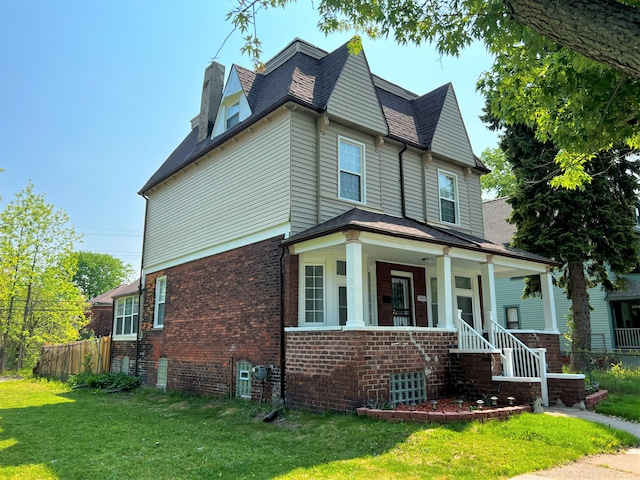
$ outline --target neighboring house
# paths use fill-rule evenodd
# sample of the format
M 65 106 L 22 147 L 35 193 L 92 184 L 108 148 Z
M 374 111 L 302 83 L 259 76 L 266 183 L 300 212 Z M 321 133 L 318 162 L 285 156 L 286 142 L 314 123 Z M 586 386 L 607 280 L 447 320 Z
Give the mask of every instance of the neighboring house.
M 114 319 L 113 298 L 120 295 L 124 292 L 129 292 L 131 288 L 138 289 L 139 279 L 129 284 L 123 284 L 113 289 L 99 295 L 89 300 L 90 310 L 90 321 L 84 329 L 88 331 L 93 331 L 96 337 L 108 336 L 112 334 L 113 320 Z
M 529 350 L 489 320 L 496 307 L 496 279 L 538 274 L 549 292 L 554 261 L 483 240 L 480 176 L 488 171 L 473 153 L 451 83 L 419 96 L 371 74 L 364 52 L 351 56 L 346 45 L 328 53 L 297 38 L 267 63 L 262 74 L 234 65 L 224 83 L 224 67 L 214 62 L 205 71 L 200 114 L 192 122 L 192 131 L 139 191 L 146 201 L 140 329 L 137 336 L 113 340 L 113 366 L 123 358 L 136 359 L 136 371 L 146 384 L 165 389 L 286 401 L 292 407 L 349 411 L 367 402 L 411 403 L 456 392 L 471 395 L 498 393 L 504 403 L 508 394 L 523 400 L 561 396 L 565 379 L 547 378 L 547 370 L 560 372 L 559 340 L 551 295 L 538 313 L 548 334 L 521 337 L 535 347 L 547 347 L 548 368 L 542 351 Z M 569 402 L 580 396 L 580 378 Z
M 600 286 L 588 290 L 591 308 L 592 350 L 596 352 L 610 352 L 616 349 L 626 350 L 633 349 L 640 349 L 640 275 L 636 273 L 625 275 L 626 283 L 626 290 L 606 293 Z M 496 280 L 497 319 L 500 324 L 510 329 L 531 332 L 545 332 L 545 326 L 538 313 L 543 301 L 539 298 L 521 299 L 524 286 L 523 279 L 513 278 Z M 507 222 L 512 210 L 505 197 L 482 203 L 485 229 L 487 239 L 505 245 L 509 244 L 515 233 L 515 225 Z M 554 286 L 553 291 L 558 327 L 563 336 L 562 349 L 568 353 L 571 344 L 563 337 L 570 331 L 567 322 L 572 306 L 563 289 Z

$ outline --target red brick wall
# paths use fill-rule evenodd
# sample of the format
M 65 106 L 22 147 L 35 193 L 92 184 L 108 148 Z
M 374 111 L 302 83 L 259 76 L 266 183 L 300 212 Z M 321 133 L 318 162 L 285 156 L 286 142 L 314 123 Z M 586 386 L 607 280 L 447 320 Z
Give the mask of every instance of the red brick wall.
M 273 366 L 273 371 L 265 385 L 265 396 L 267 400 L 280 392 L 279 366 L 280 358 L 280 258 L 282 251 L 278 237 L 198 260 L 147 275 L 146 279 L 140 348 L 139 372 L 147 386 L 155 386 L 157 378 L 157 363 L 160 358 L 168 358 L 168 374 L 167 389 L 218 395 L 235 395 L 235 364 L 240 361 L 248 361 L 255 365 Z M 153 330 L 153 316 L 156 278 L 164 275 L 167 279 L 164 328 Z M 252 397 L 259 398 L 262 385 L 255 378 L 252 382 Z
M 330 410 L 350 412 L 370 400 L 389 400 L 389 378 L 392 373 L 424 371 L 427 384 L 427 397 L 432 398 L 442 396 L 445 390 L 449 368 L 449 351 L 456 343 L 455 334 L 446 332 L 366 331 L 347 330 L 343 331 L 316 331 L 286 332 L 287 350 L 287 367 L 286 371 L 287 403 L 293 407 L 317 410 Z
M 84 329 L 88 331 L 92 330 L 96 337 L 107 336 L 111 335 L 113 319 L 113 306 L 96 306 L 91 308 L 90 313 L 91 317 L 90 321 Z
M 393 326 L 392 304 L 389 301 L 385 302 L 385 297 L 390 298 L 392 294 L 391 270 L 395 270 L 412 273 L 413 277 L 413 296 L 412 301 L 415 309 L 416 321 L 416 326 L 428 326 L 428 302 L 417 302 L 417 296 L 427 296 L 425 273 L 424 268 L 410 267 L 408 266 L 377 262 L 376 266 L 378 302 L 378 325 L 383 326 Z
M 585 390 L 584 379 L 558 378 L 548 378 L 548 389 L 550 405 L 555 405 L 558 398 L 567 406 L 572 406 L 575 404 L 585 400 Z
M 136 357 L 136 341 L 112 341 L 111 346 L 111 372 L 122 372 L 122 361 L 123 357 L 128 356 L 129 358 L 129 369 L 127 373 L 134 376 L 136 373 L 135 365 Z

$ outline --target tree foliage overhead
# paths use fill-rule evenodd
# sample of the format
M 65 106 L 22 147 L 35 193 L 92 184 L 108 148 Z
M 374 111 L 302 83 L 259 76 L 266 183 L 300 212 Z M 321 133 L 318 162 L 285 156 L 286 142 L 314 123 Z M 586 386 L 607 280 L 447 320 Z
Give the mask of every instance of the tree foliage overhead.
M 67 226 L 68 218 L 63 211 L 54 211 L 53 205 L 45 203 L 44 196 L 35 194 L 33 185 L 29 184 L 0 214 L 0 372 L 8 366 L 20 368 L 27 362 L 34 360 L 44 342 L 62 342 L 76 339 L 80 328 L 84 323 L 84 299 L 72 280 L 76 265 L 75 260 L 71 254 L 74 242 L 79 240 L 73 229 Z
M 320 16 L 319 28 L 326 34 L 338 31 L 353 31 L 356 35 L 350 45 L 355 53 L 361 49 L 360 34 L 373 39 L 391 37 L 400 44 L 433 43 L 442 54 L 456 55 L 473 41 L 481 41 L 496 58 L 492 70 L 481 82 L 482 91 L 490 100 L 490 113 L 508 124 L 524 124 L 533 129 L 541 142 L 552 140 L 558 149 L 555 184 L 575 188 L 590 180 L 583 168 L 583 164 L 599 152 L 623 144 L 633 149 L 640 149 L 640 47 L 640 0 L 621 2 L 610 0 L 420 0 L 319 0 L 316 7 Z M 293 0 L 237 0 L 237 5 L 228 15 L 234 26 L 246 35 L 244 49 L 259 67 L 261 45 L 254 30 L 257 10 L 272 7 L 284 7 Z
M 491 199 L 512 196 L 516 187 L 516 178 L 512 170 L 512 166 L 507 159 L 503 151 L 499 148 L 486 148 L 481 155 L 481 160 L 485 166 L 491 170 L 491 172 L 480 177 L 483 199 Z
M 73 277 L 73 281 L 81 290 L 87 300 L 91 299 L 120 285 L 125 282 L 133 280 L 134 269 L 131 265 L 114 256 L 105 253 L 101 253 L 85 251 L 80 251 L 73 254 L 77 264 L 77 270 Z
M 550 142 L 542 143 L 536 139 L 533 130 L 523 125 L 507 126 L 501 139 L 501 146 L 516 176 L 516 187 L 508 201 L 513 209 L 510 222 L 516 224 L 516 232 L 512 243 L 514 247 L 552 258 L 561 263 L 557 285 L 564 289 L 572 304 L 573 327 L 572 336 L 573 352 L 571 361 L 573 370 L 585 371 L 585 358 L 581 353 L 591 350 L 590 308 L 587 288 L 600 285 L 607 290 L 621 289 L 625 283 L 620 274 L 628 273 L 637 264 L 640 245 L 635 228 L 635 206 L 640 168 L 637 157 L 629 154 L 628 148 L 622 147 L 600 153 L 585 163 L 585 171 L 592 175 L 592 181 L 580 191 L 554 187 L 548 180 L 556 167 L 554 161 L 558 149 Z M 525 294 L 538 294 L 541 286 L 536 278 L 529 278 L 525 288 Z

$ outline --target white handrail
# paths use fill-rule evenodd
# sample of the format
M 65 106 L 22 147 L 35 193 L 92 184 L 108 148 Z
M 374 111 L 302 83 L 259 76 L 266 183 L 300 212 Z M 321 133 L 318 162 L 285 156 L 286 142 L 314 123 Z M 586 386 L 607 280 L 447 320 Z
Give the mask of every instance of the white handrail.
M 530 348 L 490 317 L 492 335 L 497 348 L 504 350 L 506 356 L 511 356 L 512 372 L 512 376 L 524 377 L 541 378 L 542 369 L 546 370 L 546 366 L 541 366 L 541 355 Z

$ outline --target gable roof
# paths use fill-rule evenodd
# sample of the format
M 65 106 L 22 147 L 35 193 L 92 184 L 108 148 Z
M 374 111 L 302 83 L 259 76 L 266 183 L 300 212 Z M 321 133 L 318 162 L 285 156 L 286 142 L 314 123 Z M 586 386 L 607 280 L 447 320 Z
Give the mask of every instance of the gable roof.
M 234 64 L 242 88 L 251 109 L 251 116 L 217 136 L 197 142 L 197 125 L 193 129 L 141 189 L 138 193 L 143 194 L 172 175 L 286 103 L 293 102 L 318 112 L 324 112 L 350 55 L 347 43 L 328 53 L 300 39 L 296 39 L 266 64 L 265 73 L 258 73 Z M 429 150 L 451 84 L 444 85 L 422 96 L 415 94 L 373 75 L 369 72 L 385 119 L 388 126 L 388 137 L 420 149 Z M 476 158 L 475 167 L 483 171 L 488 171 Z
M 283 241 L 283 245 L 289 245 L 340 232 L 351 230 L 363 231 L 431 243 L 446 246 L 478 251 L 551 265 L 558 265 L 554 260 L 517 249 L 507 247 L 472 235 L 466 234 L 443 227 L 431 225 L 408 218 L 399 217 L 363 210 L 356 207 L 323 223 L 310 228 Z
M 515 233 L 516 229 L 515 225 L 508 223 L 507 219 L 511 216 L 512 208 L 507 202 L 508 197 L 502 197 L 497 199 L 488 201 L 482 203 L 483 219 L 485 236 L 491 241 L 505 245 L 509 245 Z
M 109 306 L 113 305 L 113 298 L 118 297 L 135 294 L 138 293 L 139 289 L 140 279 L 137 279 L 128 284 L 122 284 L 117 287 L 99 295 L 89 300 L 88 302 L 92 307 L 99 306 Z

